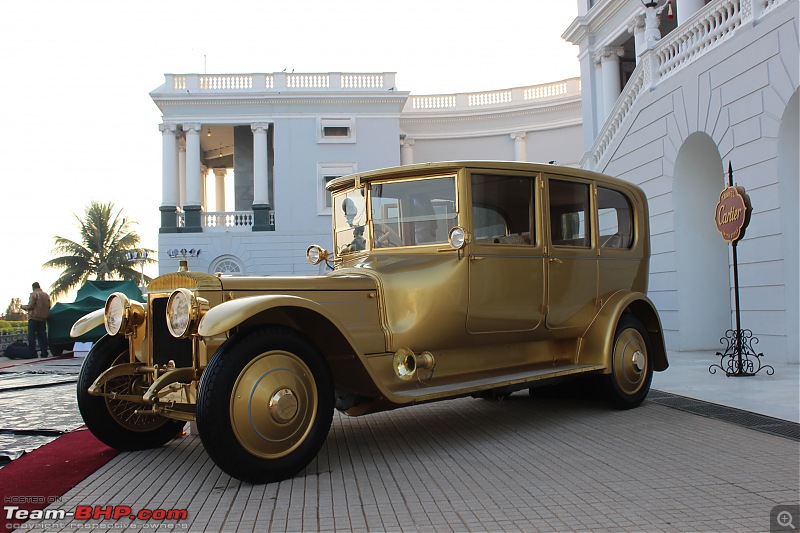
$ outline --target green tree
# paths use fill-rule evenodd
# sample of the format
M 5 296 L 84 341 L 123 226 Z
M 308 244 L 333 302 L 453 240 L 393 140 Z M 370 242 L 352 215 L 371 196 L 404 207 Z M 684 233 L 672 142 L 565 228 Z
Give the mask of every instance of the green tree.
M 5 314 L 1 318 L 7 321 L 20 321 L 27 320 L 26 314 L 22 311 L 21 306 L 21 298 L 12 298 L 10 303 L 6 310 Z
M 82 284 L 93 276 L 96 280 L 119 279 L 139 281 L 142 275 L 136 270 L 137 265 L 127 260 L 126 253 L 139 250 L 140 236 L 130 228 L 136 223 L 122 216 L 122 210 L 116 211 L 113 203 L 101 203 L 93 200 L 85 209 L 82 219 L 75 215 L 79 225 L 80 237 L 75 241 L 59 236 L 54 237 L 55 246 L 53 254 L 63 254 L 46 262 L 42 267 L 62 270 L 61 276 L 50 286 L 50 295 L 55 298 Z M 145 263 L 156 263 L 155 259 L 148 258 Z M 145 250 L 150 255 L 155 255 L 154 250 Z M 145 282 L 149 282 L 151 278 L 144 276 Z

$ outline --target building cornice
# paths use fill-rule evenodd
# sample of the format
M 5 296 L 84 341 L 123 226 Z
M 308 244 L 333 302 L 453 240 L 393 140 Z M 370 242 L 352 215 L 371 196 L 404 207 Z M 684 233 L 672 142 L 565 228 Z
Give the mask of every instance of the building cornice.
M 585 15 L 580 17 L 576 17 L 561 36 L 565 40 L 573 44 L 580 46 L 588 36 L 597 34 L 597 30 L 622 11 L 630 9 L 628 6 L 628 1 L 612 0 L 603 0 L 597 4 Z

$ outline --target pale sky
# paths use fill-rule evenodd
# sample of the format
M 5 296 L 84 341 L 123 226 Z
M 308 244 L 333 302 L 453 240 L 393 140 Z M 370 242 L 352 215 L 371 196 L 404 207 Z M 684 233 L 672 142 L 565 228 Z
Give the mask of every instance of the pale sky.
M 26 301 L 34 280 L 47 290 L 60 272 L 40 268 L 51 256 L 54 234 L 78 240 L 76 218 L 90 201 L 112 202 L 134 221 L 145 246 L 156 250 L 161 202 L 161 114 L 148 94 L 164 82 L 163 73 L 240 73 L 292 71 L 299 72 L 397 72 L 397 89 L 418 95 L 498 89 L 550 82 L 580 75 L 576 48 L 559 37 L 577 15 L 576 0 L 407 0 L 395 3 L 376 0 L 205 1 L 169 0 L 126 2 L 79 0 L 18 1 L 4 5 L 0 48 L 2 52 L 0 154 L 5 185 L 0 270 L 0 314 L 14 296 Z M 145 271 L 155 276 L 156 266 Z

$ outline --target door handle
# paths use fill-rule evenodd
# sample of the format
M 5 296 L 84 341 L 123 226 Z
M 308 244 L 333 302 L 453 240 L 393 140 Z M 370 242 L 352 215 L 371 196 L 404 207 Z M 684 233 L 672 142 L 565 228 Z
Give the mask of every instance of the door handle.
M 477 261 L 486 259 L 486 257 L 484 256 L 476 256 L 472 255 L 469 257 L 470 261 Z
M 547 260 L 551 263 L 554 263 L 563 264 L 563 261 L 560 259 L 556 257 L 552 257 Z

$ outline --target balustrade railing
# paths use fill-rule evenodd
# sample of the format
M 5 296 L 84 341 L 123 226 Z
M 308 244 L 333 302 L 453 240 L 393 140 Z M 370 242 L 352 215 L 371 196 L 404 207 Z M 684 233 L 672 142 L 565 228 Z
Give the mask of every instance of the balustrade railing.
M 234 211 L 232 212 L 201 212 L 200 216 L 201 226 L 204 232 L 238 231 L 236 230 L 250 231 L 254 223 L 254 216 L 252 211 Z M 181 228 L 185 227 L 185 212 L 177 212 L 177 226 Z M 274 228 L 275 220 L 275 216 L 274 212 L 269 212 L 269 222 Z
M 660 82 L 672 76 L 732 37 L 739 28 L 761 17 L 787 0 L 717 0 L 710 3 L 644 53 L 599 133 L 592 147 L 584 156 L 581 162 L 581 167 L 595 169 L 600 162 L 641 94 L 656 87 Z
M 378 73 L 281 73 L 229 74 L 165 74 L 165 83 L 158 92 L 202 93 L 207 92 L 243 92 L 290 91 L 370 91 L 395 90 L 395 73 L 390 72 Z
M 519 104 L 537 100 L 547 100 L 573 96 L 578 97 L 581 91 L 580 77 L 546 84 L 516 88 L 490 91 L 465 93 L 410 96 L 402 113 L 428 112 L 443 110 L 469 110 Z

